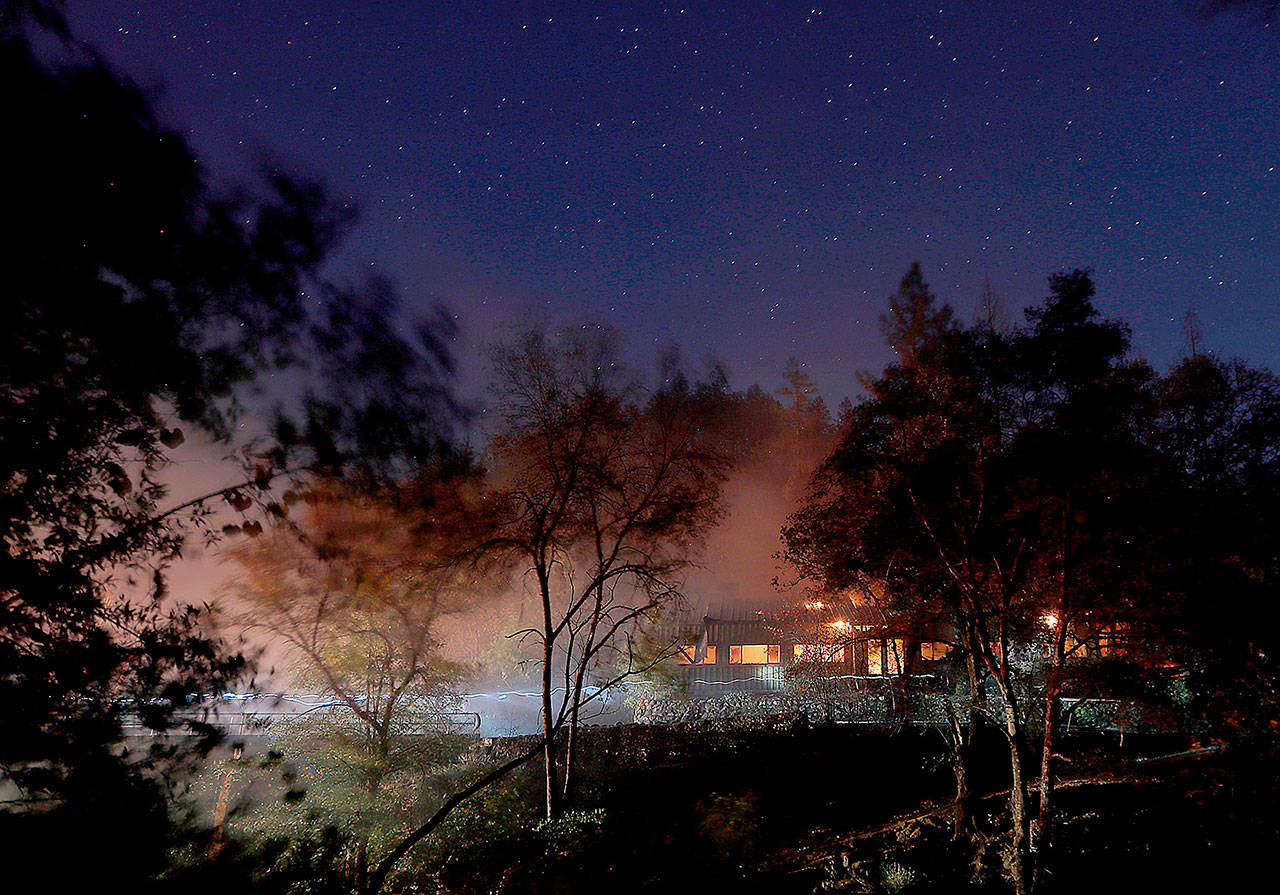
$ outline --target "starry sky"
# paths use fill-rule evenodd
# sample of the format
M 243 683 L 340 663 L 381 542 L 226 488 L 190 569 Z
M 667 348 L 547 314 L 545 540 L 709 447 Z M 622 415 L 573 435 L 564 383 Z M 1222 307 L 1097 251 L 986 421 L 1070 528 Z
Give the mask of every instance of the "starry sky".
M 321 178 L 362 208 L 361 223 L 333 267 L 336 276 L 355 276 L 370 264 L 391 275 L 411 302 L 444 299 L 459 318 L 464 371 L 476 374 L 481 346 L 515 322 L 605 320 L 625 331 L 637 353 L 677 343 L 694 365 L 711 357 L 730 367 L 733 385 L 778 388 L 787 356 L 798 356 L 831 405 L 856 392 L 855 372 L 878 369 L 888 357 L 876 321 L 907 266 L 918 259 L 937 295 L 971 315 L 987 277 L 1011 311 L 1044 298 L 1048 273 L 1082 266 L 1095 271 L 1101 310 L 1132 323 L 1137 352 L 1163 368 L 1183 351 L 1187 308 L 1195 308 L 1208 349 L 1280 369 L 1280 29 L 1229 16 L 1197 19 L 1191 0 L 1017 0 L 806 3 L 441 3 L 416 0 L 68 0 L 73 29 L 144 86 L 162 87 L 164 120 L 184 131 L 209 170 L 232 179 L 266 158 Z

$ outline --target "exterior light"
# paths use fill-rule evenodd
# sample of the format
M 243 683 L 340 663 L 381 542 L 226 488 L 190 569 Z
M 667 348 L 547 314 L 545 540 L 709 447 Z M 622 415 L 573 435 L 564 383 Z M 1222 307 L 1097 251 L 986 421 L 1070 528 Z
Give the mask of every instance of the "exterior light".
M 1058 621 L 1057 615 L 1053 613 L 1047 613 L 1042 616 L 1042 620 L 1047 627 L 1051 629 L 1056 628 Z
M 812 611 L 818 611 L 824 609 L 826 605 L 824 602 L 818 601 L 813 601 L 805 603 L 805 609 Z
M 829 623 L 831 627 L 838 631 L 844 632 L 850 630 L 850 623 L 844 620 L 839 620 Z

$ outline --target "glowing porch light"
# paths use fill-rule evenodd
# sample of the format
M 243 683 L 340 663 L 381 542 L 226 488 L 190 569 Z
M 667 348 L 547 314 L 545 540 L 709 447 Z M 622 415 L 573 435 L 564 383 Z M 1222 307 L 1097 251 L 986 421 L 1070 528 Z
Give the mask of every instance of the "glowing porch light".
M 1047 613 L 1042 616 L 1042 621 L 1048 628 L 1052 629 L 1056 628 L 1058 621 L 1057 615 L 1053 613 Z
M 812 611 L 818 611 L 826 608 L 826 603 L 819 601 L 811 601 L 805 603 L 805 609 Z
M 850 622 L 843 620 L 837 620 L 829 623 L 829 626 L 840 632 L 847 632 L 851 627 Z

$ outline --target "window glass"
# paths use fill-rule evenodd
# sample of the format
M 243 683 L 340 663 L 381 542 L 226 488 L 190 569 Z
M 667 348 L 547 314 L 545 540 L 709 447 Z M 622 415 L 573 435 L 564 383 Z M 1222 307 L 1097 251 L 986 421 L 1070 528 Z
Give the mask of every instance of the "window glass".
M 1125 652 L 1124 644 L 1125 636 L 1122 626 L 1108 625 L 1100 633 L 1099 638 L 1100 654 L 1105 657 L 1123 656 Z
M 934 661 L 943 659 L 950 653 L 950 644 L 945 642 L 925 642 L 921 643 L 921 658 L 927 661 Z
M 903 656 L 904 642 L 901 638 L 894 639 L 885 641 L 885 673 L 896 675 L 902 673 L 902 665 L 901 661 Z
M 843 660 L 844 646 L 840 644 L 796 644 L 795 649 L 795 659 L 813 662 L 839 662 Z

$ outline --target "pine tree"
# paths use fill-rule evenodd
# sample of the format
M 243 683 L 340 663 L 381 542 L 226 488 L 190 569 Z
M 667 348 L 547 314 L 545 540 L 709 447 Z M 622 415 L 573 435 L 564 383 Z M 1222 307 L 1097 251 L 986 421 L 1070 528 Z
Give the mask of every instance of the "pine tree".
M 789 400 L 794 413 L 802 417 L 814 411 L 816 402 L 821 400 L 818 394 L 818 390 L 796 356 L 792 355 L 787 360 L 783 375 L 786 386 L 776 392 L 778 396 Z
M 914 262 L 902 280 L 897 291 L 889 299 L 889 312 L 880 318 L 889 346 L 898 352 L 904 364 L 911 362 L 922 348 L 934 341 L 953 326 L 953 312 L 948 305 L 939 303 L 925 281 L 919 262 Z

